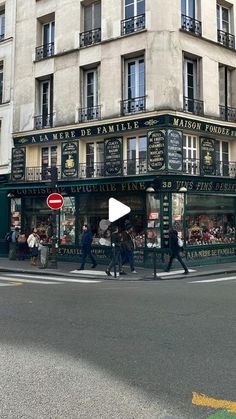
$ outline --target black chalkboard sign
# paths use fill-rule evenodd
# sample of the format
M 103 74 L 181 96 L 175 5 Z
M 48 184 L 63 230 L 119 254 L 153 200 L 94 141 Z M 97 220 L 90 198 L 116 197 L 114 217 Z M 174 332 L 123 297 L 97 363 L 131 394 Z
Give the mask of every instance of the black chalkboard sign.
M 200 141 L 200 157 L 201 155 L 200 162 L 200 166 L 201 174 L 204 175 L 215 175 L 216 173 L 216 160 L 215 145 L 215 141 L 214 139 L 206 138 L 201 138 Z
M 25 165 L 26 153 L 26 149 L 23 147 L 19 148 L 13 148 L 12 151 L 12 161 L 11 176 L 12 180 L 19 181 L 24 181 L 25 179 Z
M 62 144 L 61 152 L 62 170 L 62 178 L 66 178 L 77 177 L 78 175 L 78 143 L 76 142 L 67 142 Z
M 168 130 L 167 135 L 167 144 L 168 166 L 168 170 L 178 171 L 182 171 L 183 169 L 183 138 L 182 131 L 176 130 Z
M 165 142 L 166 130 L 158 130 L 154 131 L 149 131 L 148 134 L 148 146 L 147 150 L 148 154 L 148 171 L 152 171 L 163 170 L 165 169 Z
M 114 138 L 106 139 L 104 143 L 105 147 L 104 151 L 105 169 L 105 176 L 112 176 L 121 175 L 122 173 L 122 158 L 123 154 L 122 150 L 123 144 L 123 139 L 122 137 L 116 138 L 118 137 Z

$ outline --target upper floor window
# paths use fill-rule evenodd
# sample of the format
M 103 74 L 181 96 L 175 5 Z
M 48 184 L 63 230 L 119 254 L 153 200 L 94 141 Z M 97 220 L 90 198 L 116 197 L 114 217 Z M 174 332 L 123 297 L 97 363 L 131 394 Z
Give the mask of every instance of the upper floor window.
M 94 142 L 92 143 L 87 143 L 86 146 L 86 177 L 95 177 L 99 176 L 103 173 L 104 157 L 104 142 Z
M 190 135 L 184 135 L 183 138 L 183 162 L 185 174 L 186 173 L 195 175 L 200 173 L 199 162 L 199 149 L 198 151 L 199 146 L 198 137 Z
M 199 65 L 199 61 L 192 59 L 186 58 L 184 59 L 183 78 L 183 84 L 184 90 L 183 88 L 184 102 L 184 111 L 190 112 L 196 114 L 203 114 L 203 102 L 199 100 L 200 96 L 200 80 L 198 67 Z
M 84 32 L 80 34 L 80 46 L 87 46 L 101 41 L 101 1 L 97 1 L 87 6 L 84 6 Z
M 0 41 L 4 39 L 5 37 L 5 9 L 1 9 L 3 10 L 0 10 Z
M 36 60 L 39 60 L 44 58 L 53 56 L 55 48 L 54 49 L 55 37 L 55 23 L 56 22 L 52 21 L 42 25 L 42 34 L 41 38 L 42 40 L 42 44 L 41 46 L 36 48 Z
M 196 0 L 182 0 L 181 3 L 182 23 L 182 29 L 197 34 L 195 35 L 200 35 L 202 34 L 201 23 L 197 18 L 197 7 Z
M 122 20 L 121 25 L 121 33 L 122 35 L 134 32 L 136 32 L 145 28 L 145 0 L 124 0 L 124 20 Z
M 235 38 L 233 34 L 232 35 L 231 18 L 231 10 L 220 4 L 217 4 L 217 22 L 218 42 L 220 43 L 227 47 L 235 49 Z
M 3 103 L 3 62 L 0 62 L 0 103 Z
M 35 127 L 36 129 L 40 129 L 50 127 L 52 127 L 53 123 L 53 79 L 51 76 L 49 79 L 40 81 L 39 83 L 38 96 L 38 100 L 37 107 L 39 111 L 39 115 L 35 117 Z
M 145 72 L 144 57 L 140 57 L 138 58 L 130 59 L 125 61 L 124 87 L 124 99 L 121 103 L 121 113 L 124 114 L 134 113 L 141 112 L 145 111 L 146 106 L 145 99 Z
M 96 67 L 95 69 L 91 69 L 84 72 L 84 84 L 83 95 L 82 100 L 84 107 L 80 109 L 79 114 L 79 122 L 94 119 L 100 119 L 101 115 L 100 114 L 100 107 L 98 103 L 98 70 Z
M 229 143 L 226 141 L 217 140 L 215 141 L 216 153 L 216 167 L 217 175 L 225 176 L 229 176 L 230 172 L 229 158 Z
M 139 137 L 135 137 L 127 138 L 127 173 L 128 175 L 146 173 L 147 171 L 147 137 L 145 136 L 137 136 Z
M 234 100 L 233 87 L 233 82 L 235 75 L 236 70 L 220 64 L 219 69 L 219 109 L 221 118 L 227 121 L 236 121 L 236 109 Z

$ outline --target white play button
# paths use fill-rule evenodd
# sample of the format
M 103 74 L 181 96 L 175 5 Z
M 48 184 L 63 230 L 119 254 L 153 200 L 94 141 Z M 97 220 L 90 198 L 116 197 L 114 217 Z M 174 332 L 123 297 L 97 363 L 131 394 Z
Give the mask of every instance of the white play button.
M 112 222 L 113 222 L 124 216 L 129 213 L 130 213 L 131 209 L 126 205 L 119 201 L 113 198 L 110 198 L 109 201 L 109 221 Z

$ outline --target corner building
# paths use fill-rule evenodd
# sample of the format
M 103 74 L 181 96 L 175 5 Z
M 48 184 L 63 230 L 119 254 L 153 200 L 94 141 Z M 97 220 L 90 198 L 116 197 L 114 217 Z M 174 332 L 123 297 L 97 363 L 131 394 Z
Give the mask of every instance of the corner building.
M 108 217 L 108 199 L 112 196 L 132 208 L 129 218 L 134 227 L 136 248 L 136 265 L 151 266 L 153 249 L 157 249 L 159 264 L 163 263 L 168 251 L 168 230 L 172 226 L 178 230 L 185 241 L 189 264 L 230 260 L 235 257 L 236 141 L 236 55 L 235 51 L 236 1 L 174 0 L 105 0 L 98 1 L 58 0 L 28 0 L 27 9 L 24 0 L 17 0 L 14 96 L 14 126 L 11 176 L 7 188 L 13 197 L 11 225 L 21 225 L 27 232 L 36 225 L 43 237 L 51 213 L 46 204 L 46 197 L 52 190 L 50 185 L 51 167 L 58 167 L 57 191 L 63 194 L 66 203 L 57 215 L 57 228 L 60 241 L 59 250 L 61 257 L 77 258 L 79 253 L 81 225 L 85 222 L 90 223 L 94 236 L 94 251 L 100 262 L 106 257 L 110 235 L 103 224 Z M 122 229 L 128 216 L 118 222 Z

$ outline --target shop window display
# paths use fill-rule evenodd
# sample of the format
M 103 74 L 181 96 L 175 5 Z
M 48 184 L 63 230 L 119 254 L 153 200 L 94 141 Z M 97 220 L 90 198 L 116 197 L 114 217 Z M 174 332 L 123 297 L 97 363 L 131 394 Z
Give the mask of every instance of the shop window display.
M 226 196 L 208 195 L 209 196 L 201 195 L 187 195 L 186 217 L 187 237 L 186 237 L 188 245 L 202 245 L 234 243 L 235 241 L 235 198 Z
M 61 210 L 60 215 L 60 241 L 61 245 L 74 245 L 75 243 L 75 198 L 73 197 L 65 197 L 64 200 L 64 204 Z
M 161 247 L 160 230 L 160 199 L 158 194 L 156 193 L 147 193 L 147 199 L 146 203 L 147 211 L 147 222 L 146 239 L 146 243 L 147 247 L 151 248 L 154 247 Z
M 11 200 L 11 229 L 14 230 L 16 226 L 17 227 L 20 229 L 21 229 L 21 199 L 19 198 L 15 198 Z
M 184 202 L 185 196 L 184 198 L 184 193 L 173 193 L 172 198 L 172 225 L 173 229 L 177 230 L 179 238 L 180 237 L 184 237 L 183 233 L 184 229 L 183 225 L 184 209 Z

